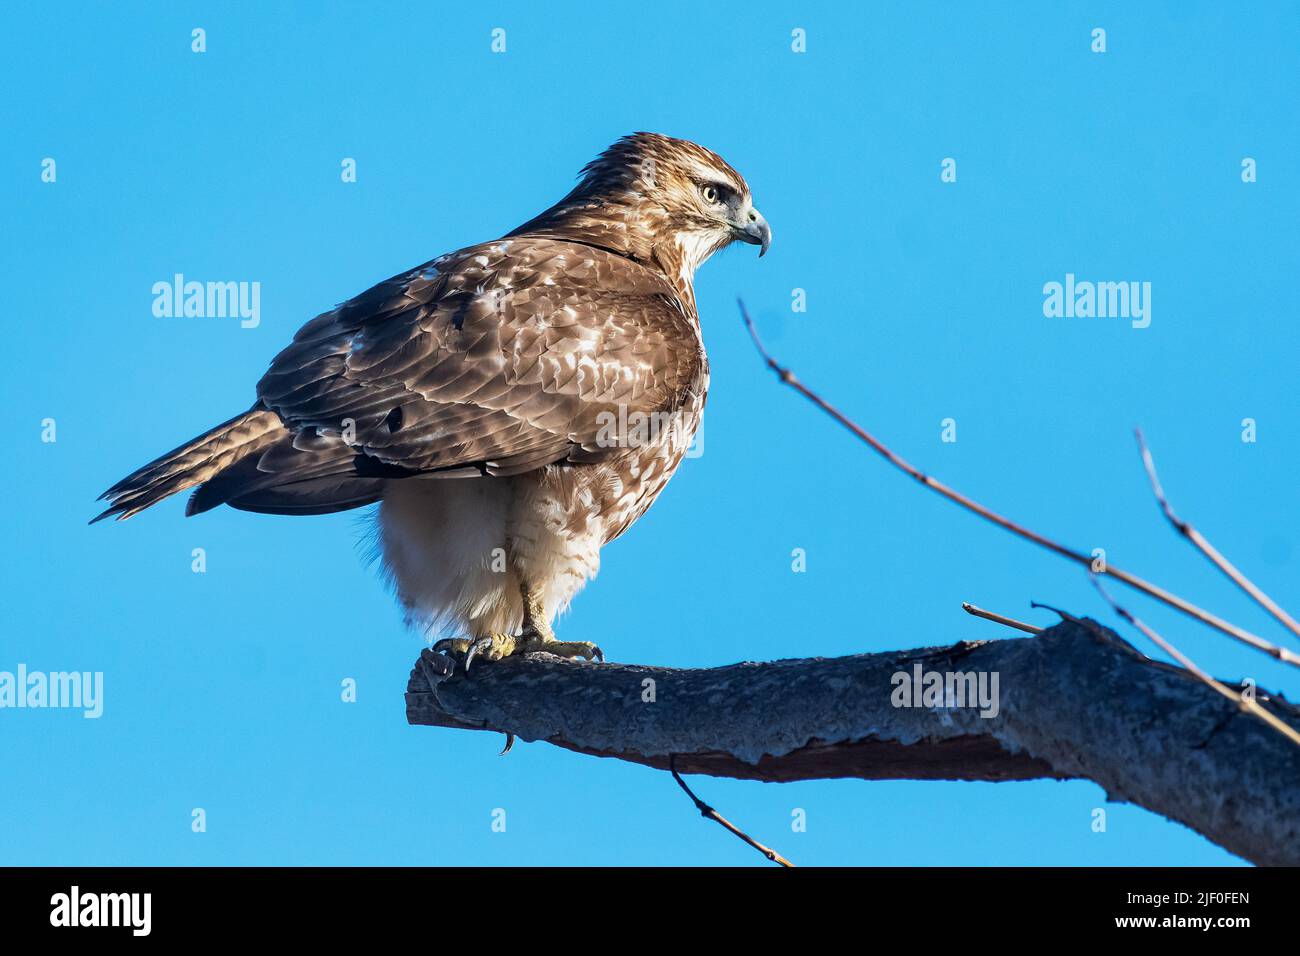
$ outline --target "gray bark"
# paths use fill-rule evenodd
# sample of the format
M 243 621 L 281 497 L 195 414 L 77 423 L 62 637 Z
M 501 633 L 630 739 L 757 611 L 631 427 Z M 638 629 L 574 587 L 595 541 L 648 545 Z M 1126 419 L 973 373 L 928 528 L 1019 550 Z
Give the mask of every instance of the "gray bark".
M 545 653 L 474 665 L 468 675 L 427 650 L 413 671 L 406 696 L 408 723 L 512 733 L 524 741 L 543 741 L 574 751 L 666 769 L 672 754 L 678 771 L 776 782 L 818 778 L 1007 780 L 1085 778 L 1102 785 L 1111 800 L 1133 803 L 1186 825 L 1228 850 L 1258 864 L 1300 865 L 1300 748 L 1178 668 L 1148 659 L 1111 631 L 1089 620 L 1067 620 L 1033 637 L 827 659 L 784 660 L 696 670 L 569 661 Z M 894 706 L 898 673 L 913 675 L 916 664 L 929 671 L 999 675 L 997 715 L 981 717 L 979 707 Z M 1300 708 L 1260 690 L 1256 698 L 1286 722 L 1300 728 Z

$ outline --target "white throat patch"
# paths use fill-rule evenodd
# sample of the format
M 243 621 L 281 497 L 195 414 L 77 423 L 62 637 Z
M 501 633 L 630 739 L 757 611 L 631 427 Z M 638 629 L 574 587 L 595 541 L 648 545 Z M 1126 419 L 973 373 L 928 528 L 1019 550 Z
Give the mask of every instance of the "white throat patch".
M 714 252 L 717 242 L 717 234 L 705 231 L 680 232 L 674 239 L 682 255 L 680 278 L 684 283 L 692 284 L 695 270 Z

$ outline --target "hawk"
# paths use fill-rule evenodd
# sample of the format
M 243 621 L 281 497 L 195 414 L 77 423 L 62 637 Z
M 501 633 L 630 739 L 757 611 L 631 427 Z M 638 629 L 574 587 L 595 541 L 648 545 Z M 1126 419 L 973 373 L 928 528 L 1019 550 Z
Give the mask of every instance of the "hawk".
M 694 272 L 709 256 L 737 240 L 768 249 L 772 234 L 740 173 L 708 148 L 661 134 L 639 133 L 621 138 L 582 170 L 577 186 L 558 203 L 501 238 L 452 252 L 389 279 L 306 323 L 260 378 L 253 407 L 146 465 L 108 489 L 103 517 L 127 518 L 175 493 L 192 488 L 187 516 L 225 505 L 251 512 L 296 515 L 325 514 L 379 503 L 377 530 L 383 566 L 412 624 L 451 628 L 466 636 L 441 642 L 468 662 L 538 650 L 591 660 L 603 659 L 595 644 L 557 641 L 551 621 L 598 571 L 601 547 L 624 533 L 651 505 L 678 466 L 701 420 L 710 376 L 693 289 Z

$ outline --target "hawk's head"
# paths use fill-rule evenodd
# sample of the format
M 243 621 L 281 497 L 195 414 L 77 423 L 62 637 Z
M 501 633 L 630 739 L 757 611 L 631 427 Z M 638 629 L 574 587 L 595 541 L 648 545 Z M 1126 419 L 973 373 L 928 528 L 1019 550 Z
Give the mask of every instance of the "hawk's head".
M 696 268 L 713 253 L 737 240 L 760 246 L 760 257 L 771 243 L 771 229 L 753 204 L 749 188 L 743 177 L 717 154 L 692 142 L 643 131 L 621 138 L 585 167 L 578 186 L 555 206 L 515 232 L 570 237 L 604 246 L 645 261 L 656 263 L 672 276 L 689 284 Z

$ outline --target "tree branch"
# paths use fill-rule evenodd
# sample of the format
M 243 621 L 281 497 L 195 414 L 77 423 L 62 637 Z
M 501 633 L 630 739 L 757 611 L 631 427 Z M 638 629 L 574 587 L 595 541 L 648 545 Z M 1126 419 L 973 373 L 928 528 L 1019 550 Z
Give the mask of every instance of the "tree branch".
M 1290 665 L 1300 667 L 1300 655 L 1229 622 L 1152 583 L 1146 581 L 1107 562 L 1104 567 L 1095 567 L 1091 556 L 1067 547 L 988 508 L 912 465 L 798 379 L 790 369 L 779 364 L 766 349 L 742 301 L 738 301 L 743 322 L 760 357 L 781 382 L 796 390 L 897 468 L 928 488 L 969 511 L 1021 537 L 1099 574 L 1105 574 L 1174 608 L 1247 645 Z
M 1233 691 L 1207 673 L 1184 654 L 1114 599 L 1095 576 L 1091 576 L 1094 586 L 1120 617 L 1139 630 L 1150 640 L 1171 656 L 1191 674 L 1227 700 L 1259 719 L 1293 743 L 1300 746 L 1300 732 L 1255 702 L 1252 697 L 1238 691 Z
M 1146 443 L 1142 430 L 1137 428 L 1135 434 L 1143 464 L 1158 505 L 1171 526 L 1203 554 L 1231 580 L 1277 620 L 1296 635 L 1300 637 L 1300 624 L 1240 571 L 1197 530 L 1189 523 L 1178 516 L 1168 501 L 1156 471 L 1153 457 Z
M 795 865 L 774 850 L 759 842 L 737 827 L 697 796 L 685 782 L 675 768 L 675 756 L 669 755 L 669 770 L 674 780 L 693 802 L 704 818 L 714 821 L 747 844 L 760 852 L 769 860 L 787 868 Z
M 1300 864 L 1300 750 L 1181 669 L 1143 656 L 1108 629 L 1086 619 L 1064 621 L 1031 638 L 851 656 L 742 664 L 699 670 L 575 662 L 539 653 L 453 674 L 449 660 L 426 650 L 413 671 L 406 698 L 409 723 L 495 731 L 584 753 L 678 771 L 777 782 L 820 778 L 1006 780 L 1087 778 L 1101 785 L 1111 800 L 1135 803 L 1194 829 L 1232 852 L 1259 864 Z M 910 682 L 918 667 L 924 672 L 964 672 L 998 678 L 997 715 L 981 717 L 978 707 L 893 706 L 900 673 Z M 1266 701 L 1270 712 L 1293 727 L 1300 727 L 1300 709 L 1278 698 Z
M 991 612 L 964 601 L 961 608 L 968 614 L 1032 634 L 1037 634 L 1043 632 L 1044 628 Z

